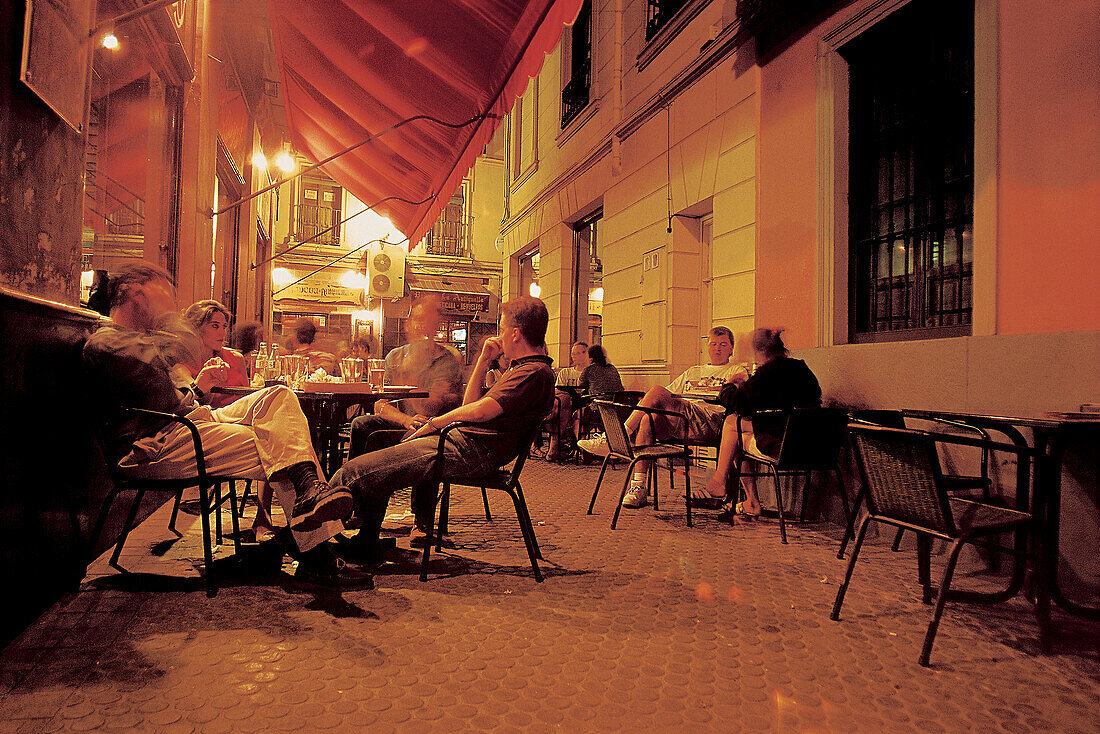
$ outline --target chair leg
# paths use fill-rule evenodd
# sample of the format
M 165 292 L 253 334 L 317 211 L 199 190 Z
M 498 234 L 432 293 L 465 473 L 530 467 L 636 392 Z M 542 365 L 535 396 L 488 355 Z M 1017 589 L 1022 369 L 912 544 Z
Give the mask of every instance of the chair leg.
M 610 459 L 610 455 L 606 457 L 605 456 L 596 485 L 591 498 L 589 507 L 586 514 L 591 515 L 593 511 L 594 504 Z
M 436 551 L 441 553 L 443 537 L 448 531 L 450 490 L 450 484 L 443 484 L 443 491 L 439 503 L 439 514 L 438 531 L 436 539 Z
M 101 536 L 111 508 L 120 491 L 117 487 L 113 487 L 104 499 L 91 534 L 89 537 L 87 548 L 87 556 L 89 561 L 92 560 L 92 555 Z
M 481 490 L 485 512 L 486 518 L 487 521 L 491 522 L 492 518 L 488 501 L 487 496 L 487 492 L 484 486 Z
M 949 592 L 950 585 L 961 548 L 965 540 L 965 536 L 956 539 L 953 543 L 938 593 L 934 614 L 927 631 L 919 661 L 920 665 L 928 668 L 930 654 L 941 617 Z
M 235 481 L 229 480 L 229 496 L 231 515 L 231 520 L 233 531 L 233 537 L 234 551 L 238 556 L 241 552 L 240 543 L 240 536 L 239 511 L 235 489 Z M 243 511 L 243 501 L 239 507 Z M 245 490 L 247 493 L 247 484 Z
M 217 589 L 210 534 L 210 497 L 207 487 L 199 485 L 200 510 L 203 538 L 204 562 L 207 586 L 207 596 L 212 598 L 216 595 Z M 214 487 L 210 486 L 210 491 L 214 492 Z
M 892 552 L 900 552 L 900 546 L 904 532 L 904 528 L 898 528 L 896 535 L 892 544 Z
M 128 514 L 120 536 L 108 565 L 123 571 L 118 565 L 118 560 L 127 537 L 134 525 L 138 509 L 145 492 L 144 488 L 136 490 L 134 501 Z
M 853 521 L 852 510 L 849 504 L 846 487 L 840 470 L 838 466 L 834 471 L 837 479 L 839 491 L 847 528 L 852 527 Z
M 245 486 L 239 504 L 240 511 L 242 515 L 246 506 L 252 485 L 252 480 L 248 478 L 245 482 Z
M 922 602 L 925 604 L 932 604 L 932 593 L 930 573 L 931 538 L 924 534 L 917 532 L 917 541 L 918 576 L 922 589 Z
M 611 526 L 612 530 L 616 529 L 616 525 L 621 511 L 623 500 L 626 494 L 634 467 L 638 459 L 633 459 L 628 466 L 626 474 L 624 478 L 622 490 L 615 509 Z
M 685 492 L 686 514 L 686 522 L 688 527 L 693 527 L 691 507 L 690 472 L 690 458 L 686 455 L 684 459 L 685 473 Z M 672 475 L 672 462 L 670 458 L 669 462 L 670 470 L 670 478 Z
M 212 506 L 215 513 L 216 543 L 219 547 L 223 542 L 223 527 L 221 510 L 222 500 L 222 486 L 221 482 L 217 482 L 212 486 L 213 496 Z
M 521 486 L 517 480 L 515 489 L 520 499 L 525 519 L 525 524 L 536 552 L 536 556 L 540 559 L 543 559 L 540 547 L 535 537 L 533 527 L 533 522 L 530 515 Z
M 533 571 L 536 582 L 540 582 L 544 580 L 537 563 L 538 549 L 534 539 L 533 529 L 529 527 L 529 516 L 526 511 L 525 502 L 520 494 L 509 489 L 505 489 L 513 501 L 520 526 Z
M 839 620 L 840 610 L 849 584 L 851 579 L 860 549 L 863 543 L 868 526 L 871 519 L 870 515 L 864 517 L 861 522 L 854 546 L 849 561 L 844 580 L 839 588 L 830 617 L 834 621 Z
M 650 464 L 650 467 L 647 476 L 647 480 L 650 486 L 650 490 L 653 500 L 653 507 L 654 511 L 659 511 L 659 502 L 658 489 L 656 477 L 656 460 Z
M 781 540 L 782 544 L 787 544 L 787 538 L 785 520 L 784 506 L 780 481 L 780 477 L 774 468 L 768 465 L 772 475 L 774 482 L 778 513 L 780 522 Z
M 422 558 L 422 565 L 419 579 L 422 583 L 427 581 L 427 577 L 431 547 L 433 543 L 436 509 L 440 497 L 438 494 L 433 503 L 430 520 L 426 528 L 426 534 L 424 550 Z
M 855 538 L 854 528 L 855 518 L 865 500 L 866 489 L 862 484 L 857 493 L 852 511 L 848 514 L 848 520 L 844 536 L 837 554 L 837 559 L 843 559 L 849 540 Z
M 170 519 L 169 526 L 168 526 L 170 530 L 178 535 L 182 535 L 176 530 L 176 522 L 184 491 L 184 488 L 181 487 L 175 497 L 174 504 Z

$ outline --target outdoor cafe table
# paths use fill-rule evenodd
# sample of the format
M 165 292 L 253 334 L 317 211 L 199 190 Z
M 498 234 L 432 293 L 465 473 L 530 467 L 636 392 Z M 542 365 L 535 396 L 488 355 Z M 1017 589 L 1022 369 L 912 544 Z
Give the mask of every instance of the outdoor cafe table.
M 356 405 L 361 406 L 366 413 L 372 411 L 375 403 L 378 399 L 392 400 L 427 397 L 428 393 L 418 388 L 409 386 L 389 386 L 378 389 L 367 383 L 307 383 L 306 389 L 294 390 L 310 425 L 311 440 L 327 478 L 331 476 L 341 465 L 343 458 L 339 445 L 339 430 L 347 421 L 347 410 Z M 214 392 L 240 396 L 253 392 L 260 388 L 244 387 L 215 387 Z
M 902 410 L 905 416 L 920 419 L 946 418 L 1004 434 L 1017 447 L 1034 449 L 1036 466 L 1031 475 L 1032 498 L 1031 509 L 1035 522 L 1033 537 L 1037 558 L 1034 570 L 1034 593 L 1040 619 L 1049 627 L 1051 600 L 1069 613 L 1093 619 L 1100 619 L 1100 608 L 1081 604 L 1067 598 L 1058 583 L 1059 530 L 1061 498 L 1061 477 L 1064 453 L 1070 442 L 1080 439 L 1090 441 L 1093 448 L 1100 433 L 1100 414 L 1051 412 L 1029 416 L 1007 416 L 932 410 Z M 1020 458 L 1017 481 L 1018 502 L 1026 503 L 1028 480 L 1028 464 Z M 1047 652 L 1050 646 L 1049 629 L 1041 629 L 1041 647 Z M 1015 578 L 1011 590 L 1013 596 L 1019 589 L 1023 578 Z M 1030 429 L 1033 438 L 1030 446 L 1020 429 Z

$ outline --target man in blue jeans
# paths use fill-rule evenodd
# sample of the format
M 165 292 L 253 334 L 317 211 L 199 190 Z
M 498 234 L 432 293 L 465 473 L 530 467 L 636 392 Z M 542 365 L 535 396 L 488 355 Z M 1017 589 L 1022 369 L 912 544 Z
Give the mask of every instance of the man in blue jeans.
M 545 355 L 545 336 L 549 316 L 542 300 L 524 296 L 503 303 L 499 336 L 486 339 L 466 389 L 463 404 L 440 416 L 428 419 L 398 445 L 365 454 L 348 461 L 331 480 L 350 489 L 363 524 L 347 554 L 348 559 L 372 563 L 383 560 L 379 534 L 390 496 L 398 489 L 418 485 L 433 477 L 440 431 L 455 422 L 470 423 L 449 433 L 444 447 L 444 477 L 492 472 L 517 457 L 532 429 L 546 417 L 552 407 L 555 377 L 551 368 L 552 360 Z M 499 357 L 509 369 L 486 393 L 483 387 L 490 364 Z

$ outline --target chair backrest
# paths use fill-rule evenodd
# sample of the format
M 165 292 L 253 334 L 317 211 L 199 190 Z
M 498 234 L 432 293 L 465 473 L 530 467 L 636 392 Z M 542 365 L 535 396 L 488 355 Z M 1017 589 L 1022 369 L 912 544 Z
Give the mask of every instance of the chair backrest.
M 594 402 L 600 413 L 609 447 L 612 452 L 619 455 L 633 458 L 633 450 L 624 423 L 624 419 L 619 411 L 620 405 L 609 401 L 599 400 Z
M 847 410 L 839 408 L 799 408 L 788 412 L 786 426 L 778 455 L 777 468 L 781 470 L 798 471 L 824 471 L 836 469 L 840 450 L 844 442 L 848 420 Z
M 851 414 L 854 419 L 886 427 L 902 429 L 906 428 L 904 417 L 900 410 L 877 409 L 858 409 L 852 411 Z
M 904 430 L 851 424 L 849 428 L 861 475 L 868 493 L 868 507 L 873 514 L 925 528 L 950 536 L 957 535 L 947 496 L 943 486 L 933 438 L 922 433 Z
M 512 465 L 511 470 L 507 472 L 509 476 L 509 482 L 515 484 L 530 453 L 531 449 L 541 430 L 543 424 L 548 416 L 535 422 L 531 428 L 526 438 L 520 447 L 519 452 Z M 511 461 L 504 463 L 501 467 L 501 471 L 505 471 L 504 466 L 505 468 Z

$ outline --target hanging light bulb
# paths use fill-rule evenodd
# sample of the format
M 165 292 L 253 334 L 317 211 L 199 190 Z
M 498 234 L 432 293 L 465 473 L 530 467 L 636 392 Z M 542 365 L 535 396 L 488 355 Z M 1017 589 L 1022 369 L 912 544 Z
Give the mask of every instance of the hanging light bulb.
M 282 150 L 276 157 L 274 161 L 276 167 L 285 173 L 289 174 L 295 170 L 295 163 L 294 159 L 287 150 Z
M 251 158 L 252 165 L 259 170 L 266 170 L 268 165 L 267 160 L 262 151 L 257 150 Z
M 101 45 L 105 48 L 113 50 L 118 48 L 120 44 L 116 35 L 112 33 L 108 33 L 101 39 Z
M 529 293 L 531 297 L 539 298 L 541 292 L 541 286 L 537 283 L 532 283 L 529 288 Z

